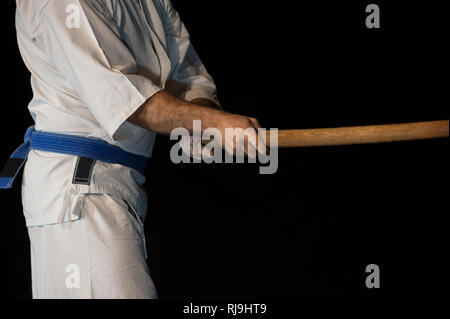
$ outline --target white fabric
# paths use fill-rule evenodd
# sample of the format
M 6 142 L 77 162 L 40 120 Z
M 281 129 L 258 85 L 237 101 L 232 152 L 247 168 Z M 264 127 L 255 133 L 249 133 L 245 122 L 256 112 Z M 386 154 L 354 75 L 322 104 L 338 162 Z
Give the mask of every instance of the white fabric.
M 28 228 L 31 246 L 32 274 L 32 283 L 33 299 L 108 299 L 112 298 L 117 299 L 153 299 L 158 297 L 145 258 L 145 247 L 143 239 L 143 226 L 133 211 L 129 211 L 125 202 L 119 198 L 105 194 L 80 194 L 76 196 L 85 197 L 81 220 L 60 224 L 45 225 Z
M 100 138 L 129 152 L 150 157 L 156 134 L 125 121 L 129 116 L 152 95 L 162 89 L 187 100 L 202 97 L 217 101 L 215 85 L 190 43 L 189 35 L 177 12 L 169 0 L 142 0 L 138 1 L 115 0 L 17 0 L 16 23 L 19 47 L 23 58 L 31 73 L 31 80 L 34 96 L 29 105 L 29 109 L 38 130 Z M 70 213 L 67 209 L 75 193 L 104 193 L 113 194 L 128 201 L 145 218 L 147 198 L 142 186 L 146 177 L 131 169 L 117 165 L 96 162 L 93 172 L 91 185 L 75 185 L 71 183 L 76 157 L 35 151 L 31 151 L 25 167 L 25 183 L 24 204 L 27 208 L 26 219 L 27 226 L 55 223 L 79 219 L 79 215 Z M 70 20 L 73 6 L 79 8 L 79 28 L 69 28 L 67 24 Z
M 133 153 L 150 157 L 156 134 L 125 121 L 152 95 L 163 89 L 185 100 L 203 97 L 218 102 L 214 83 L 191 45 L 187 31 L 169 0 L 17 0 L 16 23 L 18 44 L 23 59 L 31 73 L 31 83 L 34 95 L 28 107 L 35 122 L 36 130 L 98 138 Z M 95 161 L 89 185 L 72 184 L 77 156 L 31 150 L 24 168 L 22 192 L 22 202 L 32 250 L 33 292 L 34 298 L 156 298 L 156 293 L 143 256 L 140 226 L 131 218 L 125 203 L 144 220 L 147 208 L 147 195 L 143 187 L 146 178 L 135 170 L 123 166 Z M 65 288 L 65 266 L 75 264 L 80 267 L 80 289 Z

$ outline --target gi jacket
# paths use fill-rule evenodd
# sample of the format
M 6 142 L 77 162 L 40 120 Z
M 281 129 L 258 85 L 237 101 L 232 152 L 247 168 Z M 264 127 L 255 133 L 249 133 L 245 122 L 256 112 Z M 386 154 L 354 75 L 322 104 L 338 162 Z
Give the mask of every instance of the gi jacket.
M 152 95 L 163 89 L 182 99 L 189 100 L 200 97 L 208 98 L 218 103 L 214 81 L 207 72 L 189 40 L 189 33 L 169 0 L 17 0 L 16 25 L 19 48 L 24 61 L 31 73 L 31 83 L 34 95 L 28 107 L 35 122 L 36 130 L 90 137 L 102 139 L 129 152 L 150 157 L 156 134 L 126 121 Z M 106 193 L 117 196 L 128 202 L 144 218 L 146 214 L 147 196 L 143 188 L 145 177 L 137 171 L 124 166 L 96 161 L 92 169 L 89 185 L 72 183 L 77 160 L 75 156 L 31 150 L 24 171 L 24 178 L 22 186 L 22 201 L 27 226 L 57 223 L 78 219 L 84 196 L 88 193 Z

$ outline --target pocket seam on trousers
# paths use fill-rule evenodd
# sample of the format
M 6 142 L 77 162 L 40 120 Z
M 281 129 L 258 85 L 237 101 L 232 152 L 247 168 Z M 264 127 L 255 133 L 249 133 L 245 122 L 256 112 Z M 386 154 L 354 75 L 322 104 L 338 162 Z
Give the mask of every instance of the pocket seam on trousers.
M 143 248 L 145 259 L 147 259 L 148 258 L 146 245 L 145 232 L 144 222 L 141 217 L 137 211 L 127 200 L 123 199 L 122 199 L 125 204 L 126 204 L 128 208 L 128 212 L 134 215 L 134 217 L 133 218 L 137 220 L 141 227 L 141 235 L 143 243 Z
M 127 205 L 128 209 L 128 211 L 134 215 L 134 217 L 139 223 L 142 227 L 144 226 L 144 222 L 141 217 L 137 211 L 133 206 L 133 205 L 128 202 L 127 200 L 123 199 L 122 199 L 125 204 Z

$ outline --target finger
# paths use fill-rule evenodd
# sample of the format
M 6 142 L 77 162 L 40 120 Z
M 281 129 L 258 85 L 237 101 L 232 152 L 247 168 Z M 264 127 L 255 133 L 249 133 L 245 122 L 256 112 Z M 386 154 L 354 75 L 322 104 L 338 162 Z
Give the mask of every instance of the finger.
M 257 131 L 256 144 L 255 143 L 258 152 L 262 154 L 266 154 L 267 150 L 266 141 L 264 136 L 262 136 L 263 133 L 258 130 L 258 129 L 262 128 L 260 124 L 257 119 L 253 118 L 249 118 L 252 123 L 253 124 L 256 131 Z
M 223 144 L 222 142 L 223 148 L 229 155 L 235 155 L 235 148 L 236 150 L 235 143 L 236 145 L 235 137 L 231 138 L 227 135 L 225 135 L 223 139 Z
M 267 145 L 266 136 L 263 136 L 263 133 L 264 135 L 266 131 L 264 130 L 258 130 L 258 139 L 257 148 L 258 152 L 265 155 L 266 153 L 267 155 Z
M 266 144 L 265 138 L 261 135 L 264 133 L 260 132 L 263 130 L 258 130 L 262 128 L 261 127 L 255 128 L 254 127 L 255 133 L 255 135 L 252 141 L 253 146 L 254 146 L 257 151 L 258 152 L 262 154 L 266 154 L 267 149 Z M 256 120 L 256 124 L 259 124 Z
M 254 131 L 248 136 L 247 137 L 245 145 L 245 153 L 248 158 L 256 158 L 257 154 L 258 136 L 256 132 L 257 131 Z
M 259 122 L 256 118 L 249 118 L 249 119 L 252 123 L 255 128 L 258 129 L 256 128 L 261 128 L 261 126 Z
M 202 151 L 201 152 L 203 159 L 208 158 L 213 158 L 214 156 L 214 149 L 209 149 L 208 151 L 208 148 L 202 147 Z

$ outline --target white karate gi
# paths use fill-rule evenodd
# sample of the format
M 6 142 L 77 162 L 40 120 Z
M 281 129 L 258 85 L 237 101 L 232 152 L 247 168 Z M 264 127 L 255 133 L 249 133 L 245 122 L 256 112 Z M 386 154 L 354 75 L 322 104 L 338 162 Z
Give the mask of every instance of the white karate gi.
M 126 121 L 148 98 L 163 89 L 187 101 L 203 96 L 218 103 L 215 85 L 192 46 L 186 29 L 169 0 L 17 0 L 16 23 L 18 42 L 22 57 L 31 73 L 31 82 L 34 95 L 28 107 L 35 122 L 36 130 L 100 138 L 129 152 L 150 157 L 156 134 Z M 146 178 L 136 170 L 124 166 L 96 161 L 91 172 L 90 184 L 77 184 L 72 181 L 78 157 L 70 155 L 31 150 L 25 165 L 22 189 L 22 203 L 31 243 L 33 298 L 156 298 L 157 294 L 146 263 L 142 221 L 146 216 L 147 196 L 143 186 Z

